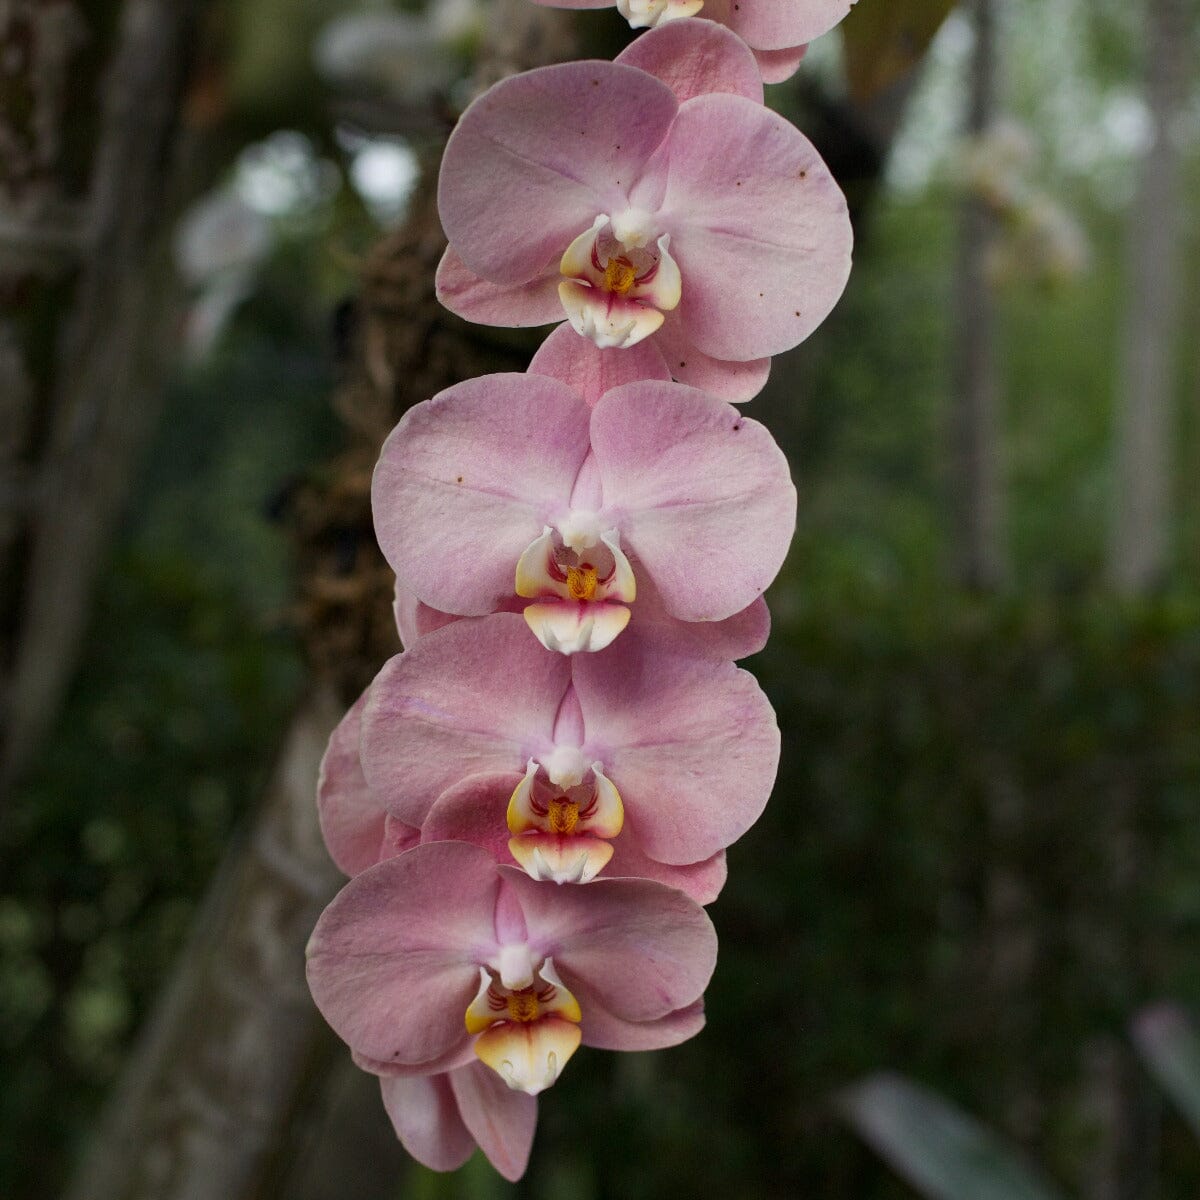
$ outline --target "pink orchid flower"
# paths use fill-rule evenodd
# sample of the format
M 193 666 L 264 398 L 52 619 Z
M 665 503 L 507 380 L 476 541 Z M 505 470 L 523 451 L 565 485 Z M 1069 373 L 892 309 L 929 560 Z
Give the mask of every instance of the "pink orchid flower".
M 756 820 L 769 797 L 779 756 L 779 732 L 770 705 L 751 675 L 728 662 L 676 654 L 631 633 L 600 653 L 564 657 L 541 648 L 516 614 L 501 614 L 455 623 L 420 638 L 411 649 L 389 661 L 370 688 L 361 719 L 362 771 L 372 793 L 383 800 L 394 820 L 422 828 L 442 795 L 474 775 L 506 774 L 539 785 L 530 802 L 557 798 L 587 808 L 593 796 L 604 813 L 611 809 L 609 788 L 620 798 L 621 834 L 642 857 L 673 866 L 703 863 L 732 843 Z
M 385 444 L 373 481 L 373 506 L 378 541 L 403 588 L 434 610 L 465 616 L 498 612 L 520 596 L 528 625 L 545 647 L 566 654 L 604 649 L 625 629 L 647 583 L 670 621 L 721 622 L 740 613 L 760 597 L 783 563 L 794 528 L 796 499 L 785 458 L 766 429 L 728 405 L 678 383 L 649 380 L 614 387 L 590 407 L 564 383 L 535 374 L 499 374 L 468 380 L 409 410 Z
M 836 26 L 849 12 L 855 0 L 615 0 L 616 7 L 633 29 L 665 28 L 682 18 L 699 16 L 729 27 L 753 50 L 765 83 L 779 82 L 791 76 L 799 64 L 808 43 Z M 536 0 L 554 7 L 578 9 L 598 9 L 612 6 L 614 0 Z
M 464 841 L 485 848 L 499 865 L 521 865 L 532 878 L 560 883 L 587 882 L 606 869 L 608 877 L 650 878 L 683 891 L 700 905 L 715 901 L 726 880 L 725 854 L 722 850 L 702 861 L 680 865 L 661 863 L 643 851 L 636 828 L 624 829 L 624 804 L 610 781 L 594 773 L 575 786 L 556 788 L 533 763 L 523 774 L 510 772 L 474 774 L 440 794 L 419 829 L 389 814 L 383 800 L 369 789 L 362 771 L 358 746 L 364 693 L 335 730 L 321 765 L 317 807 L 325 843 L 337 866 L 350 877 L 421 842 Z
M 317 1006 L 363 1067 L 383 1076 L 428 1076 L 451 1072 L 477 1060 L 494 1070 L 509 1088 L 533 1096 L 552 1084 L 581 1043 L 614 1050 L 670 1046 L 693 1035 L 703 1024 L 701 998 L 716 963 L 716 935 L 703 909 L 674 889 L 647 880 L 600 880 L 574 888 L 548 888 L 513 868 L 497 866 L 483 849 L 460 842 L 437 842 L 416 847 L 353 878 L 321 916 L 308 945 L 308 981 Z
M 701 862 L 676 866 L 659 862 L 643 852 L 636 829 L 623 830 L 624 808 L 614 786 L 594 774 L 572 788 L 555 788 L 532 767 L 521 773 L 475 774 L 440 795 L 419 830 L 388 813 L 383 800 L 369 789 L 362 771 L 358 744 L 365 695 L 356 702 L 334 732 L 321 765 L 317 807 L 325 843 L 339 869 L 352 876 L 421 842 L 462 841 L 484 847 L 498 864 L 521 865 L 532 878 L 560 883 L 588 881 L 605 869 L 609 877 L 650 878 L 679 889 L 702 905 L 715 901 L 727 877 L 723 850 Z
M 844 196 L 811 144 L 788 121 L 761 105 L 761 83 L 746 81 L 749 52 L 726 30 L 710 22 L 688 21 L 643 35 L 622 62 L 575 62 L 543 68 L 501 81 L 468 107 L 446 147 L 439 184 L 439 210 L 450 244 L 437 275 L 441 302 L 464 317 L 489 324 L 529 327 L 567 318 L 575 330 L 603 347 L 627 348 L 652 338 L 672 376 L 731 400 L 747 400 L 762 389 L 771 356 L 794 346 L 819 326 L 843 291 L 850 267 L 852 235 Z

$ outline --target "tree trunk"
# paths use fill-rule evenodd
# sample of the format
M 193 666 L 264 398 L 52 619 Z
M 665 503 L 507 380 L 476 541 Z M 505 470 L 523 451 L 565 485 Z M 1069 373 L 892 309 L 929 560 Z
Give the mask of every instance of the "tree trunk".
M 318 762 L 329 734 L 346 704 L 397 647 L 390 575 L 374 541 L 369 503 L 370 473 L 383 439 L 404 409 L 468 375 L 525 366 L 522 340 L 499 340 L 445 312 L 434 296 L 434 270 L 445 246 L 431 177 L 420 184 L 405 228 L 381 242 L 366 260 L 347 378 L 333 404 L 352 432 L 354 444 L 293 499 L 291 517 L 300 545 L 299 621 L 315 677 L 315 694 L 298 714 L 250 838 L 232 847 L 198 917 L 178 968 L 136 1046 L 66 1200 L 337 1200 L 350 1194 L 372 1200 L 397 1194 L 396 1172 L 405 1160 L 382 1110 L 377 1080 L 346 1069 L 347 1055 L 314 1009 L 304 981 L 303 951 L 317 917 L 341 881 L 320 841 L 315 800 Z M 568 55 L 572 48 L 563 15 L 521 0 L 500 0 L 477 77 L 479 83 Z
M 79 274 L 50 378 L 41 382 L 40 392 L 49 399 L 44 448 L 20 494 L 31 498 L 24 525 L 28 564 L 14 603 L 16 630 L 4 695 L 4 736 L 0 751 L 0 788 L 11 783 L 32 758 L 57 713 L 77 659 L 95 577 L 126 490 L 137 452 L 156 412 L 166 366 L 173 307 L 168 256 L 173 187 L 179 166 L 177 133 L 180 104 L 195 43 L 195 18 L 203 0 L 127 0 L 122 10 L 117 48 L 111 62 L 87 201 L 77 227 L 66 226 L 65 248 L 79 257 Z M 10 201 L 4 205 L 0 243 L 13 240 L 20 217 L 43 238 L 51 233 L 44 204 L 33 212 Z M 54 0 L 45 9 L 74 14 L 70 4 Z M 6 277 L 17 268 L 11 251 L 2 263 Z M 73 26 L 60 19 L 56 32 L 63 38 Z
M 1113 520 L 1109 552 L 1109 578 L 1118 591 L 1128 595 L 1143 594 L 1161 582 L 1168 565 L 1171 505 L 1173 356 L 1179 324 L 1181 291 L 1179 245 L 1181 221 L 1181 188 L 1178 140 L 1174 130 L 1187 98 L 1192 62 L 1191 36 L 1196 12 L 1191 0 L 1146 0 L 1145 92 L 1154 134 L 1144 160 L 1138 190 L 1130 212 L 1127 245 L 1127 306 L 1121 333 L 1117 399 Z
M 314 790 L 319 760 L 342 709 L 333 692 L 321 688 L 302 706 L 293 722 L 260 813 L 245 845 L 233 845 L 194 923 L 191 939 L 111 1098 L 90 1150 L 66 1195 L 67 1200 L 225 1200 L 254 1195 L 311 1058 L 318 1051 L 325 1027 L 313 1006 L 303 979 L 304 948 L 318 915 L 336 889 L 340 877 L 324 850 L 315 819 Z
M 1004 501 L 1000 460 L 1000 392 L 996 342 L 997 320 L 995 300 L 986 274 L 989 249 L 994 237 L 994 218 L 983 197 L 973 193 L 963 199 L 958 261 L 954 285 L 955 323 L 953 354 L 953 408 L 952 497 L 954 524 L 954 564 L 957 581 L 969 588 L 988 591 L 1004 585 L 1009 573 L 1005 536 Z M 966 136 L 976 142 L 988 132 L 994 116 L 996 85 L 995 15 L 993 0 L 970 0 L 976 34 L 970 76 Z

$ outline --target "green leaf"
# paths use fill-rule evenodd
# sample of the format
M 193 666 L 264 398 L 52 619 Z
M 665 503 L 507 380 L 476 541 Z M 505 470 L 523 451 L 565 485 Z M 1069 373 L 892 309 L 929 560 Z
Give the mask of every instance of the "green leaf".
M 1150 1074 L 1174 1102 L 1195 1133 L 1200 1137 L 1200 1034 L 1191 1020 L 1179 1006 L 1164 1002 L 1141 1009 L 1132 1023 L 1132 1038 L 1138 1053 Z
M 935 35 L 954 6 L 955 0 L 859 0 L 842 25 L 848 88 L 852 99 L 859 104 L 867 103 L 905 76 L 917 66 Z
M 897 1076 L 879 1073 L 845 1090 L 837 1098 L 837 1107 L 862 1138 L 921 1194 L 936 1200 L 1060 1200 L 1060 1194 L 995 1135 L 933 1093 Z

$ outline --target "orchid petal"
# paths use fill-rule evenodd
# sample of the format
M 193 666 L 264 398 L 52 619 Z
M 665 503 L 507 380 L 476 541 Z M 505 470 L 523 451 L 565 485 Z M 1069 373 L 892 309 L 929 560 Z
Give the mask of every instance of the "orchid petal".
M 423 635 L 459 619 L 457 616 L 434 609 L 420 601 L 413 592 L 397 579 L 395 586 L 395 597 L 393 605 L 393 612 L 402 648 L 409 648 Z
M 469 270 L 452 247 L 448 247 L 437 269 L 435 280 L 436 297 L 441 304 L 460 317 L 484 325 L 520 328 L 541 326 L 562 320 L 562 309 L 557 290 L 560 274 L 551 264 L 527 281 L 519 283 L 494 283 Z
M 468 957 L 473 948 L 493 942 L 493 916 L 499 888 L 494 861 L 481 849 L 461 843 L 438 843 L 419 847 L 367 870 L 350 881 L 320 917 L 308 947 L 308 979 L 314 1000 L 331 1027 L 356 1051 L 372 1059 L 409 1065 L 429 1062 L 454 1051 L 466 1037 L 462 1016 L 476 990 L 477 970 Z
M 799 46 L 811 41 L 832 29 L 847 16 L 855 0 L 706 0 L 705 15 L 728 26 L 753 49 L 775 50 Z
M 363 714 L 362 733 L 363 769 L 369 784 L 399 818 L 420 826 L 439 794 L 471 773 L 523 770 L 527 759 L 551 752 L 553 724 L 570 678 L 570 658 L 546 653 L 530 635 L 521 616 L 500 614 L 480 620 L 457 622 L 422 638 L 412 649 L 391 660 L 376 679 Z
M 730 406 L 682 385 L 645 382 L 612 390 L 592 409 L 591 442 L 604 481 L 606 501 L 617 509 L 625 541 L 637 555 L 641 570 L 653 578 L 667 611 L 685 621 L 721 620 L 741 611 L 764 591 L 782 565 L 794 531 L 796 496 L 784 455 L 764 426 L 745 417 Z
M 573 658 L 573 679 L 584 712 L 588 746 L 620 789 L 627 824 L 647 854 L 663 863 L 694 863 L 733 843 L 758 818 L 771 792 L 778 762 L 780 737 L 772 708 L 752 676 L 730 664 L 664 653 L 635 640 L 625 647 L 624 638 L 606 652 Z
M 693 622 L 680 620 L 669 613 L 652 578 L 643 572 L 638 604 L 625 636 L 634 641 L 674 653 L 720 660 L 738 660 L 758 652 L 766 645 L 770 630 L 770 613 L 762 596 L 737 614 L 720 621 Z
M 769 356 L 742 362 L 720 359 L 702 353 L 691 341 L 676 310 L 668 315 L 653 341 L 661 353 L 671 376 L 681 383 L 689 385 L 732 403 L 741 403 L 751 400 L 761 392 L 768 379 L 772 360 Z
M 697 95 L 717 92 L 741 95 L 757 103 L 763 103 L 762 81 L 753 55 L 741 38 L 722 26 L 709 21 L 684 21 L 672 20 L 633 40 L 614 61 L 637 67 L 659 78 L 671 88 L 680 104 Z
M 704 910 L 674 889 L 643 879 L 599 879 L 581 886 L 548 888 L 513 868 L 501 867 L 498 872 L 516 889 L 529 922 L 531 939 L 552 949 L 556 967 L 586 1014 L 591 996 L 617 1017 L 633 1021 L 653 1021 L 700 998 L 716 962 L 716 935 Z
M 679 311 L 683 325 L 695 346 L 714 358 L 745 361 L 779 353 L 805 339 L 829 313 L 844 289 L 850 267 L 852 233 L 843 194 L 810 142 L 780 115 L 735 95 L 704 95 L 683 103 L 672 128 L 670 165 L 663 213 L 674 233 L 673 250 L 686 284 Z
M 399 1139 L 409 1153 L 419 1162 L 435 1171 L 452 1171 L 461 1166 L 475 1149 L 476 1142 L 463 1121 L 448 1075 L 443 1073 L 429 1076 L 406 1077 L 392 1076 L 380 1079 L 384 1106 Z
M 443 792 L 431 808 L 421 830 L 421 840 L 425 842 L 448 841 L 463 841 L 484 848 L 495 862 L 507 864 L 512 861 L 508 851 L 509 830 L 506 825 L 504 801 L 513 791 L 515 775 L 508 773 L 471 775 Z
M 665 137 L 678 106 L 668 86 L 644 72 L 618 64 L 586 61 L 546 67 L 502 80 L 473 102 L 462 116 L 444 151 L 439 184 L 439 212 L 449 240 L 469 270 L 495 282 L 522 283 L 537 276 L 597 214 L 620 208 L 648 158 Z
M 621 384 L 646 379 L 666 380 L 671 377 L 662 355 L 657 348 L 657 338 L 620 350 L 598 348 L 591 339 L 579 336 L 569 324 L 563 324 L 552 332 L 535 355 L 528 368 L 530 373 L 559 379 L 591 407 L 607 391 Z M 556 305 L 560 316 L 562 309 L 556 291 Z
M 724 850 L 699 862 L 680 865 L 662 863 L 647 856 L 635 833 L 631 832 L 613 842 L 614 851 L 604 876 L 611 879 L 632 877 L 654 880 L 682 892 L 700 905 L 708 905 L 718 897 L 727 879 L 726 855 Z
M 478 1061 L 450 1073 L 449 1079 L 462 1121 L 495 1169 L 507 1180 L 514 1182 L 522 1176 L 527 1166 L 537 1121 L 537 1102 L 535 1098 L 509 1088 L 497 1074 Z
M 384 837 L 385 806 L 371 793 L 362 771 L 359 747 L 360 721 L 366 698 L 365 692 L 347 712 L 333 733 L 321 762 L 318 780 L 317 798 L 318 814 L 322 836 L 334 862 L 345 874 L 353 876 L 379 860 Z
M 808 49 L 807 43 L 780 49 L 768 50 L 755 49 L 753 53 L 759 68 L 763 83 L 771 84 L 784 82 L 795 74 Z
M 584 1044 L 601 1049 L 624 1051 L 647 1051 L 672 1047 L 694 1036 L 703 1028 L 705 1021 L 703 1000 L 699 1000 L 653 1021 L 639 1022 L 624 1020 L 607 1011 L 602 1005 L 592 1000 L 582 1017 L 581 1027 Z
M 362 1070 L 383 1077 L 398 1077 L 409 1078 L 419 1076 L 428 1076 L 449 1071 L 476 1061 L 469 1038 L 465 1038 L 455 1044 L 446 1052 L 431 1060 L 415 1064 L 403 1064 L 394 1060 L 382 1061 L 351 1049 L 351 1060 Z
M 432 608 L 462 615 L 481 615 L 491 611 L 513 591 L 513 565 L 542 528 L 546 515 L 565 507 L 588 450 L 587 408 L 565 385 L 545 377 L 511 373 L 469 379 L 410 409 L 386 441 L 372 483 L 376 533 L 383 552 L 405 586 Z

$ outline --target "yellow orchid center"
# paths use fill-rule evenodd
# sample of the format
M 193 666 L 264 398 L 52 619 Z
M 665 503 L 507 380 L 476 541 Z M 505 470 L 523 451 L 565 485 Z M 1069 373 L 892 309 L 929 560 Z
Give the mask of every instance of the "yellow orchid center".
M 628 293 L 632 288 L 636 278 L 637 272 L 633 264 L 626 258 L 622 256 L 613 256 L 606 265 L 604 272 L 603 285 L 604 289 L 622 296 Z
M 574 834 L 580 819 L 580 806 L 575 802 L 565 798 L 554 798 L 549 801 L 547 815 L 547 823 L 551 832 L 555 834 L 569 836 Z
M 525 1023 L 536 1021 L 541 1013 L 536 992 L 530 987 L 511 992 L 507 997 L 506 1004 L 509 1018 L 514 1021 Z
M 567 566 L 567 588 L 572 599 L 578 601 L 591 601 L 595 596 L 598 585 L 598 573 L 595 567 L 587 564 L 578 567 L 572 566 Z

